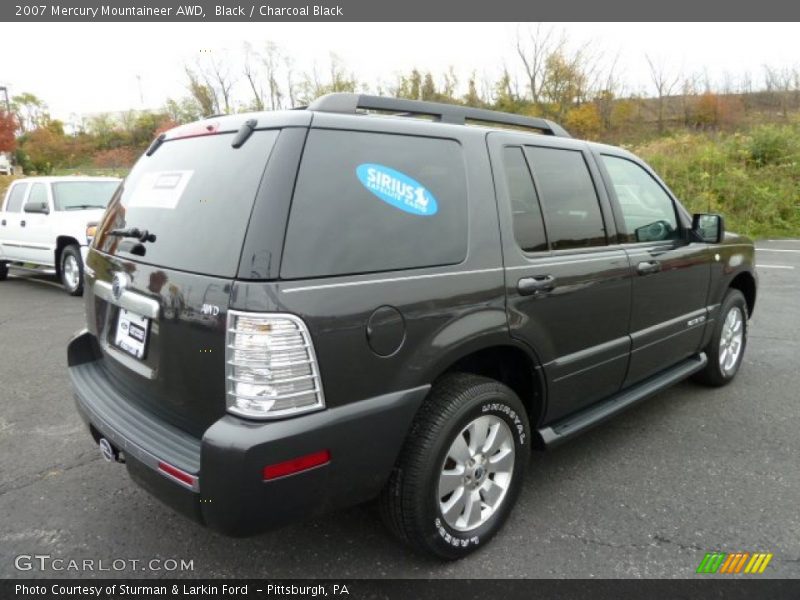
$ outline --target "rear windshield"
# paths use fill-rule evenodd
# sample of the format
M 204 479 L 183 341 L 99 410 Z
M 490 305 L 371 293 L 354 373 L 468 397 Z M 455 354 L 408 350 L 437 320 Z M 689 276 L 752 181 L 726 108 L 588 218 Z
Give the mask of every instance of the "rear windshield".
M 94 208 L 105 209 L 114 193 L 119 185 L 119 181 L 100 181 L 94 182 L 84 181 L 76 182 L 54 182 L 52 185 L 55 210 L 77 210 Z
M 278 130 L 256 131 L 241 148 L 231 148 L 232 133 L 167 141 L 150 156 L 143 156 L 136 164 L 109 207 L 95 243 L 101 251 L 141 262 L 169 268 L 223 277 L 236 277 L 243 240 L 254 201 L 269 155 L 278 135 Z M 155 235 L 155 240 L 141 244 L 134 238 L 109 235 L 114 230 L 128 230 L 133 228 Z

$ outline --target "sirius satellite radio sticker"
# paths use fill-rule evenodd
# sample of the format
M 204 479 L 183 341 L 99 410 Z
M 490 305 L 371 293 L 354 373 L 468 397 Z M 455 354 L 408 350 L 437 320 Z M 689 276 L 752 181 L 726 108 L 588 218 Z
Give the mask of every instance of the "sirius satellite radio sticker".
M 173 171 L 159 171 L 143 174 L 140 178 L 127 203 L 128 207 L 175 209 L 193 174 L 192 170 L 175 170 Z
M 411 214 L 425 217 L 435 215 L 438 209 L 438 204 L 433 194 L 418 182 L 410 177 L 392 168 L 377 164 L 366 163 L 358 166 L 356 170 L 356 175 L 364 187 L 380 199 L 392 206 Z

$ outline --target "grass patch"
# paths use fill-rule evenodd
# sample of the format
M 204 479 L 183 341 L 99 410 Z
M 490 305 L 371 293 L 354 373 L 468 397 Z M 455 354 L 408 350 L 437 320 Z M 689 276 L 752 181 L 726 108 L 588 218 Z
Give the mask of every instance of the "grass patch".
M 745 133 L 722 134 L 684 133 L 652 141 L 634 149 L 635 153 L 650 163 L 691 212 L 718 212 L 724 215 L 727 229 L 755 237 L 800 237 L 800 126 L 796 124 L 758 126 Z

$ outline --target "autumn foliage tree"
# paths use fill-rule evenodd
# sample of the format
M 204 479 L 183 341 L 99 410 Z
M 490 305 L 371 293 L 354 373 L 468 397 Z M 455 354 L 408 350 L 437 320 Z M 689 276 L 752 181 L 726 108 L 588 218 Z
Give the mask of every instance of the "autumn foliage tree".
M 69 162 L 70 154 L 70 141 L 64 133 L 63 126 L 59 121 L 53 120 L 43 127 L 38 128 L 25 135 L 21 140 L 28 164 L 26 169 L 31 168 L 40 174 L 48 174 L 56 167 L 62 166 Z
M 15 134 L 17 127 L 17 123 L 14 114 L 10 112 L 0 111 L 0 152 L 12 153 L 16 148 L 16 141 Z

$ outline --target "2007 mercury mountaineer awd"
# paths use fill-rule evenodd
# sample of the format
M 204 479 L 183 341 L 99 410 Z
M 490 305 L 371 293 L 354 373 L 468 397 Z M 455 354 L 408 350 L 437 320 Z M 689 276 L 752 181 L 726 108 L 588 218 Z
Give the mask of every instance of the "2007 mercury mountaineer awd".
M 531 451 L 556 445 L 690 375 L 715 387 L 732 381 L 741 364 L 757 288 L 752 241 L 726 231 L 719 214 L 689 214 L 651 168 L 626 150 L 574 139 L 551 121 L 463 107 L 353 94 L 332 94 L 301 110 L 215 117 L 173 129 L 156 139 L 117 191 L 99 227 L 85 267 L 87 327 L 68 346 L 68 364 L 79 410 L 107 458 L 124 461 L 132 477 L 164 502 L 208 526 L 231 535 L 252 534 L 302 517 L 378 498 L 387 526 L 414 548 L 445 559 L 459 558 L 487 543 L 508 517 L 522 484 Z

